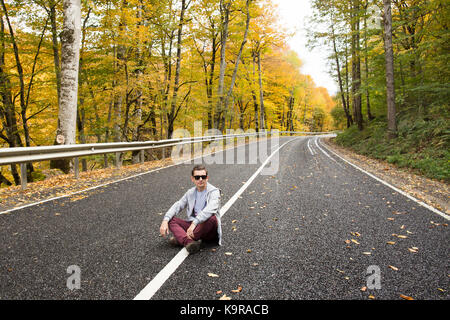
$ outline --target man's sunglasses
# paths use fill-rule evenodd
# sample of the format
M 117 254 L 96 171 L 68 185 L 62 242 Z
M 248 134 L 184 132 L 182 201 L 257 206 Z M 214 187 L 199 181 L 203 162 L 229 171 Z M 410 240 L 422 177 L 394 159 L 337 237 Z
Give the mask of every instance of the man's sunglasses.
M 195 180 L 200 180 L 198 179 L 202 178 L 202 180 L 204 180 L 209 176 L 205 175 L 201 175 L 197 176 L 194 176 Z

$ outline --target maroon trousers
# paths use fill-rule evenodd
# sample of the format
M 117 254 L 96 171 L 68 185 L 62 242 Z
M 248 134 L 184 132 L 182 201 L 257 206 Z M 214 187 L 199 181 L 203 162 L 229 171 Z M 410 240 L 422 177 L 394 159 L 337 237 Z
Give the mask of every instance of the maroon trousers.
M 214 215 L 204 222 L 196 226 L 194 230 L 194 240 L 212 241 L 216 241 L 218 239 L 217 228 L 218 224 L 217 219 Z M 187 237 L 186 231 L 191 226 L 191 222 L 180 219 L 174 216 L 169 223 L 169 229 L 173 234 L 176 239 L 180 245 L 186 246 L 193 241 Z

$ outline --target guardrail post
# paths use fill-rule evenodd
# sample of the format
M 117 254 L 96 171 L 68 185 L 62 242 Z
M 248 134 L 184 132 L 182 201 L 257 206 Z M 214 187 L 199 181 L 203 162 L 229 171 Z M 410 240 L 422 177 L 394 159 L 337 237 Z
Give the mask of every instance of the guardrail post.
M 116 155 L 115 160 L 115 165 L 117 169 L 120 169 L 121 167 L 121 154 L 120 152 L 116 152 L 115 155 Z
M 74 159 L 74 175 L 75 179 L 79 179 L 79 159 L 80 158 L 76 157 Z
M 26 163 L 22 163 L 20 164 L 21 176 L 21 190 L 25 190 L 27 186 L 27 165 Z
M 139 155 L 140 159 L 140 163 L 143 164 L 145 161 L 145 150 L 140 150 Z

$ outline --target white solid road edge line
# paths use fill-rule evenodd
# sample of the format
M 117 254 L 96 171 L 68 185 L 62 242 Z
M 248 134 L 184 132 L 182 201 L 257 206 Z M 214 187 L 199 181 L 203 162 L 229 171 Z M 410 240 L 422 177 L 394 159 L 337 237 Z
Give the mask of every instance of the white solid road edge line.
M 312 156 L 313 154 L 314 156 L 315 152 L 314 153 L 310 145 L 311 139 L 308 139 L 307 143 L 307 147 L 309 150 Z
M 317 143 L 318 138 L 316 137 L 314 141 L 318 149 L 323 153 L 329 158 L 342 168 L 342 165 L 333 158 L 319 146 L 318 141 Z
M 176 270 L 186 258 L 189 254 L 185 248 L 182 248 L 178 253 L 141 291 L 133 300 L 150 300 L 153 296 Z M 228 201 L 225 205 L 221 207 L 220 212 L 220 217 L 222 217 L 259 174 L 268 163 L 271 159 L 282 147 L 288 143 L 298 139 L 299 138 L 295 138 L 286 142 L 275 150 L 264 162 L 258 169 L 246 182 Z
M 450 220 L 450 216 L 427 204 L 417 199 L 412 196 L 381 179 L 361 168 L 354 164 L 348 161 L 328 148 L 326 145 L 322 144 L 323 147 L 342 160 L 355 168 L 368 175 L 379 182 L 389 187 L 395 191 L 403 195 L 417 203 L 422 206 L 437 214 L 447 220 Z

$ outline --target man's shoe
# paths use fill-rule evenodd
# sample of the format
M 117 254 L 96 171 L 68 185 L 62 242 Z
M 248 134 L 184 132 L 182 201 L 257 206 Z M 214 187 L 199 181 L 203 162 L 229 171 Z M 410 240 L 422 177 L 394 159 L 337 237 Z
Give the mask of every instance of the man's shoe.
M 170 237 L 168 241 L 171 246 L 176 247 L 180 246 L 180 245 L 176 239 L 175 237 Z
M 201 246 L 201 240 L 197 240 L 199 241 L 194 241 L 186 245 L 186 250 L 191 254 L 193 254 L 199 251 Z

